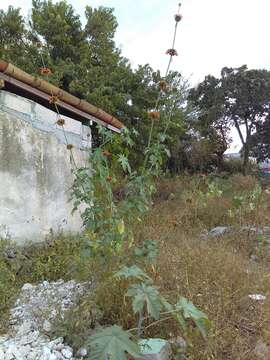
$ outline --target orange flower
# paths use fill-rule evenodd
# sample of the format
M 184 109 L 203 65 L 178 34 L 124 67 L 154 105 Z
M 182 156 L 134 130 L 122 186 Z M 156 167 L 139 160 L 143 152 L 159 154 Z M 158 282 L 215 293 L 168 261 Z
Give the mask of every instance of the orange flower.
M 180 14 L 176 14 L 175 16 L 175 20 L 176 22 L 180 22 L 182 19 L 182 15 Z
M 161 80 L 159 83 L 159 87 L 163 92 L 164 90 L 164 92 L 168 89 L 169 85 L 165 80 Z
M 111 153 L 109 151 L 105 150 L 103 150 L 102 153 L 103 156 L 107 157 L 111 156 Z
M 67 148 L 68 150 L 72 150 L 74 146 L 71 144 L 67 144 Z
M 60 126 L 64 126 L 65 122 L 66 121 L 62 118 L 59 118 L 56 123 L 56 124 Z
M 52 73 L 50 69 L 47 67 L 42 67 L 39 69 L 41 74 L 44 75 L 50 75 Z
M 58 101 L 59 100 L 57 96 L 53 95 L 49 98 L 49 103 L 52 104 L 56 104 Z
M 109 176 L 105 179 L 109 182 L 113 181 L 112 180 L 112 176 Z
M 148 113 L 148 117 L 152 120 L 158 120 L 160 117 L 160 112 L 158 111 L 149 111 Z
M 169 49 L 166 51 L 166 55 L 167 54 L 171 56 L 178 56 L 178 54 L 176 50 L 174 49 Z

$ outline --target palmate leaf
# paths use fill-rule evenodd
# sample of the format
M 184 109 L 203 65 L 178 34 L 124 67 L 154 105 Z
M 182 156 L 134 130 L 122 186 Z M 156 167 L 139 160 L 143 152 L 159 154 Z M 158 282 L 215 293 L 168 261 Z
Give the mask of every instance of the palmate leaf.
M 148 314 L 157 321 L 160 317 L 160 311 L 163 307 L 162 298 L 157 288 L 152 286 L 147 285 L 143 283 L 141 284 L 131 285 L 128 290 L 126 295 L 133 298 L 132 305 L 134 313 L 138 313 L 142 312 L 146 304 Z
M 90 337 L 89 342 L 91 349 L 91 360 L 127 360 L 127 353 L 136 358 L 140 356 L 140 351 L 139 347 L 135 342 L 131 341 L 128 333 L 124 331 L 121 327 L 115 325 L 105 329 Z
M 128 172 L 129 174 L 131 173 L 131 169 L 128 159 L 125 155 L 121 154 L 118 157 L 118 161 L 121 165 L 123 170 Z
M 210 322 L 206 314 L 198 309 L 194 304 L 183 297 L 181 297 L 176 305 L 176 309 L 180 312 L 177 314 L 179 318 L 178 319 L 181 325 L 183 326 L 183 318 L 186 319 L 191 319 L 195 324 L 198 328 L 201 334 L 204 338 L 206 338 L 210 327 Z
M 132 277 L 142 281 L 148 280 L 146 281 L 152 281 L 150 277 L 142 270 L 138 267 L 138 266 L 134 265 L 130 267 L 125 266 L 118 271 L 118 272 L 114 274 L 114 277 L 123 277 L 127 279 L 128 278 Z

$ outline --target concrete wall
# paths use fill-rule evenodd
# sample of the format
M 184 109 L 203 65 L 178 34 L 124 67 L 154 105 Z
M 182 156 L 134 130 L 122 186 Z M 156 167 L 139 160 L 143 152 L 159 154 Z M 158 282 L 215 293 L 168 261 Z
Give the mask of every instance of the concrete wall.
M 62 128 L 56 124 L 57 114 L 34 102 L 4 91 L 0 91 L 0 237 L 9 236 L 20 244 L 28 241 L 41 242 L 52 229 L 55 233 L 61 230 L 68 232 L 78 232 L 81 228 L 81 220 L 78 213 L 71 215 L 72 205 L 69 201 L 70 193 L 69 189 L 72 183 L 70 151 L 66 147 L 66 140 Z M 75 160 L 78 166 L 83 165 L 87 153 L 87 149 L 91 144 L 91 137 L 90 128 L 70 118 L 65 117 L 66 136 L 69 142 L 75 146 L 73 152 Z

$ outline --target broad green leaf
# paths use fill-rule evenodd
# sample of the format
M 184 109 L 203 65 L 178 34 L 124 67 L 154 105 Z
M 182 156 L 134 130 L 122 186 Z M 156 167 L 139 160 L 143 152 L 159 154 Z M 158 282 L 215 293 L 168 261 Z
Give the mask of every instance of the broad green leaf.
M 142 283 L 142 284 L 131 285 L 128 290 L 127 295 L 133 298 L 132 304 L 134 313 L 142 312 L 146 304 L 147 311 L 150 316 L 156 320 L 160 319 L 160 311 L 163 306 L 160 294 L 156 287 L 146 285 L 146 284 Z
M 114 277 L 123 277 L 127 279 L 128 278 L 132 277 L 142 281 L 148 280 L 146 281 L 152 281 L 150 277 L 142 270 L 138 267 L 139 266 L 134 265 L 130 267 L 125 266 L 116 273 L 115 272 Z
M 165 298 L 161 296 L 161 302 L 163 306 L 166 311 L 173 311 L 174 309 L 173 305 L 170 304 Z
M 176 305 L 176 310 L 178 310 L 181 312 L 184 319 L 192 319 L 199 330 L 202 336 L 205 338 L 207 337 L 207 334 L 210 327 L 210 322 L 206 314 L 198 309 L 194 304 L 183 297 L 181 297 Z M 182 318 L 179 318 L 180 323 L 182 322 Z
M 139 347 L 135 342 L 131 341 L 128 333 L 124 331 L 121 327 L 115 325 L 105 329 L 90 337 L 89 342 L 91 349 L 91 360 L 103 360 L 107 359 L 112 360 L 126 360 L 127 358 L 126 352 L 127 353 L 134 357 L 138 357 L 140 355 L 140 351 Z
M 121 165 L 123 170 L 126 171 L 131 174 L 131 169 L 128 159 L 125 155 L 121 154 L 118 157 L 118 161 Z

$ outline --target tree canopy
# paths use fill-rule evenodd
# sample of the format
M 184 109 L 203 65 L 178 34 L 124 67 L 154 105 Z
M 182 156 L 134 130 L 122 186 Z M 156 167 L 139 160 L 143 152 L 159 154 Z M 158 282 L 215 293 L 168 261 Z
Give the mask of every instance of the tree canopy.
M 145 143 L 150 126 L 147 112 L 154 108 L 159 89 L 158 84 L 162 77 L 159 71 L 155 71 L 147 64 L 141 65 L 136 69 L 132 69 L 129 60 L 122 56 L 114 41 L 114 37 L 118 24 L 111 8 L 103 7 L 94 8 L 87 6 L 85 10 L 85 25 L 83 26 L 80 17 L 76 13 L 73 7 L 65 1 L 54 3 L 50 0 L 33 0 L 31 14 L 27 21 L 22 16 L 20 10 L 10 6 L 6 12 L 0 10 L 0 56 L 13 64 L 34 75 L 39 75 L 39 69 L 45 64 L 52 72 L 49 81 L 61 87 L 67 91 L 100 107 L 119 118 L 128 127 L 134 127 L 140 134 L 137 140 L 137 153 L 134 158 L 140 158 L 142 145 Z M 172 120 L 168 126 L 168 145 L 172 154 L 177 154 L 179 146 L 179 140 L 183 134 L 185 127 L 184 93 L 186 95 L 186 84 L 180 73 L 172 71 L 169 75 L 172 85 L 169 91 L 169 102 L 162 101 L 162 111 L 166 112 L 172 105 Z
M 221 72 L 221 77 L 207 76 L 203 82 L 198 87 L 191 90 L 190 95 L 190 99 L 197 108 L 198 114 L 198 122 L 197 126 L 202 136 L 209 137 L 213 139 L 217 139 L 217 143 L 223 153 L 227 149 L 229 140 L 228 136 L 230 127 L 236 127 L 242 146 L 243 164 L 244 172 L 247 166 L 249 157 L 253 148 L 263 139 L 259 135 L 263 128 L 267 127 L 270 110 L 270 72 L 266 70 L 248 70 L 245 65 L 238 68 L 223 68 Z M 256 136 L 252 136 L 258 129 L 259 131 Z

